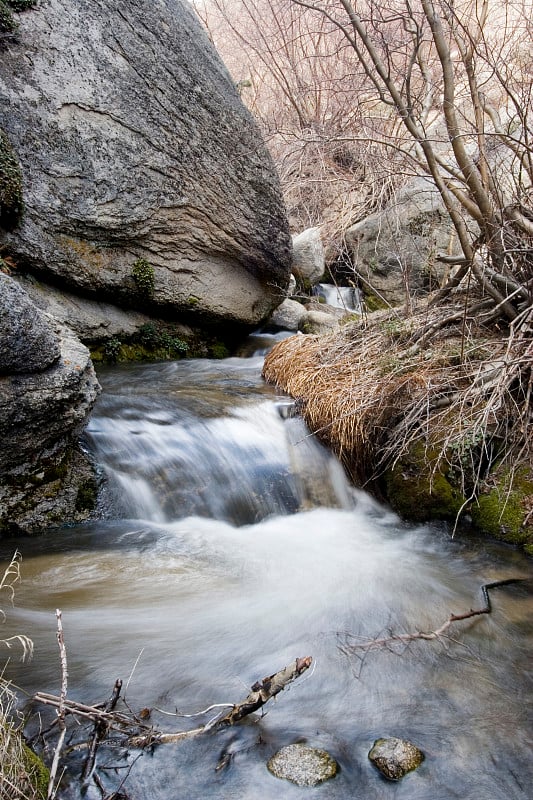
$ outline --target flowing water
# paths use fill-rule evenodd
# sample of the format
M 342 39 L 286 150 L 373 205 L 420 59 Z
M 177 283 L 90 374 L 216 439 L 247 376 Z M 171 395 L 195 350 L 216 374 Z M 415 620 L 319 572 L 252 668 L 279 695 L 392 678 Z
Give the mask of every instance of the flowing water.
M 531 562 L 511 548 L 462 536 L 454 539 L 444 527 L 411 527 L 348 484 L 339 463 L 310 436 L 288 400 L 260 381 L 261 354 L 250 357 L 115 367 L 100 372 L 103 390 L 88 428 L 87 445 L 99 464 L 104 485 L 100 511 L 104 518 L 31 540 L 2 541 L 1 555 L 7 561 L 16 543 L 23 555 L 23 578 L 3 633 L 24 632 L 35 640 L 35 657 L 28 666 L 12 661 L 6 670 L 25 691 L 60 692 L 60 672 L 55 633 L 55 608 L 62 609 L 68 660 L 70 698 L 80 701 L 104 701 L 118 675 L 124 679 L 129 706 L 192 713 L 211 704 L 244 700 L 253 682 L 282 668 L 296 657 L 313 656 L 315 666 L 257 715 L 236 727 L 142 754 L 127 773 L 138 753 L 102 749 L 99 772 L 109 792 L 123 781 L 130 800 L 323 798 L 329 800 L 395 798 L 409 800 L 508 800 L 531 797 L 531 662 L 533 591 Z M 460 623 L 442 640 L 346 656 L 342 645 L 393 632 L 438 628 L 450 614 L 481 606 L 480 584 L 512 576 L 527 580 L 492 591 L 493 613 Z M 265 763 L 277 749 L 296 741 L 327 749 L 339 763 L 340 774 L 321 787 L 303 789 L 269 775 Z M 375 738 L 391 735 L 410 739 L 426 753 L 422 767 L 396 784 L 384 780 L 366 758 Z M 153 723 L 170 731 L 197 726 L 197 721 L 152 712 Z M 77 781 L 70 778 L 60 797 L 80 798 Z M 102 796 L 93 785 L 84 796 L 89 800 Z M 72 776 L 79 767 L 81 755 L 68 766 Z
M 315 289 L 317 295 L 323 298 L 327 304 L 337 308 L 341 308 L 348 312 L 351 311 L 361 313 L 361 305 L 359 291 L 352 287 L 338 286 L 331 284 L 320 283 Z

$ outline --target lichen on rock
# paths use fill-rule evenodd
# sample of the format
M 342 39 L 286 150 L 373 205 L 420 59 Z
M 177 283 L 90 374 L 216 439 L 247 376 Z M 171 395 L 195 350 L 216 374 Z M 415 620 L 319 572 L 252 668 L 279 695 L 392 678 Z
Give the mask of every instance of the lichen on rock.
M 424 755 L 420 749 L 410 742 L 396 737 L 377 739 L 368 755 L 370 760 L 388 780 L 398 781 L 409 772 L 418 768 L 424 759 Z
M 45 370 L 58 361 L 60 354 L 60 338 L 52 320 L 35 307 L 28 295 L 17 283 L 6 275 L 0 273 L 0 292 L 2 299 L 0 306 L 0 329 L 2 333 L 0 344 L 0 375 L 10 373 L 31 373 Z
M 268 768 L 271 773 L 279 778 L 285 779 L 299 786 L 315 786 L 335 776 L 338 769 L 337 762 L 324 750 L 298 743 L 281 748 L 268 762 Z

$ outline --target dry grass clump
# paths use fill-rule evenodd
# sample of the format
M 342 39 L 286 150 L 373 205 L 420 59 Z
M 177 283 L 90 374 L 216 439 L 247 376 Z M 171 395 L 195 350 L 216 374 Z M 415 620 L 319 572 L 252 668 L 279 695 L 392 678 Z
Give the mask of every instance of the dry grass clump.
M 431 451 L 431 463 L 437 465 L 443 459 L 457 471 L 458 481 L 466 494 L 470 494 L 494 459 L 531 461 L 532 438 L 531 402 L 533 346 L 531 335 L 532 309 L 503 337 L 501 332 L 482 325 L 473 315 L 466 315 L 460 306 L 434 309 L 424 306 L 407 319 L 394 312 L 374 314 L 368 319 L 346 325 L 340 332 L 321 337 L 299 335 L 280 342 L 267 357 L 263 376 L 297 399 L 307 424 L 338 454 L 353 477 L 360 485 L 376 479 L 386 468 L 392 466 L 415 445 L 424 447 L 426 455 Z
M 43 764 L 37 759 L 25 745 L 21 733 L 23 720 L 18 717 L 16 710 L 16 696 L 11 683 L 0 673 L 0 800 L 37 800 L 46 796 L 46 792 L 43 786 L 45 769 Z M 13 602 L 16 583 L 20 580 L 20 554 L 17 550 L 0 580 L 0 595 L 3 601 Z M 33 643 L 28 637 L 20 634 L 11 637 L 0 639 L 0 645 L 9 649 L 16 648 L 21 651 L 23 659 L 32 657 Z M 0 619 L 5 620 L 5 612 L 0 607 Z
M 42 800 L 46 796 L 44 776 L 44 767 L 24 744 L 20 731 L 21 720 L 17 720 L 16 709 L 16 696 L 7 680 L 0 679 L 0 800 Z

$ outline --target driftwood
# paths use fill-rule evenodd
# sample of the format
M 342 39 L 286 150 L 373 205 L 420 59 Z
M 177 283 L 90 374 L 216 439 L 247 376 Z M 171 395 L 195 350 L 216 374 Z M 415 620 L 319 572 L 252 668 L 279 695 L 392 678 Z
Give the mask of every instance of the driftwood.
M 89 748 L 89 754 L 86 760 L 83 772 L 83 780 L 87 782 L 94 768 L 96 753 L 99 745 L 111 731 L 118 735 L 116 741 L 120 745 L 131 748 L 143 748 L 165 743 L 176 743 L 210 731 L 232 725 L 261 708 L 309 668 L 312 662 L 311 656 L 296 659 L 282 670 L 255 683 L 247 697 L 237 704 L 223 704 L 225 708 L 231 707 L 227 713 L 221 712 L 205 724 L 193 730 L 167 733 L 157 730 L 135 714 L 116 711 L 115 707 L 120 695 L 121 682 L 117 680 L 110 700 L 105 704 L 88 705 L 76 702 L 65 697 L 46 693 L 37 693 L 33 698 L 35 702 L 61 710 L 64 718 L 69 715 L 74 716 L 78 722 L 94 724 L 94 730 L 89 740 L 74 746 L 72 749 Z
M 345 641 L 339 645 L 339 650 L 346 655 L 357 655 L 377 649 L 388 648 L 395 644 L 402 643 L 407 644 L 416 640 L 424 640 L 428 641 L 440 639 L 445 635 L 450 627 L 455 623 L 476 617 L 481 615 L 490 614 L 492 610 L 489 591 L 494 588 L 521 582 L 523 579 L 511 578 L 481 585 L 481 590 L 485 603 L 484 607 L 459 614 L 451 614 L 446 621 L 437 628 L 428 632 L 416 631 L 408 633 L 397 634 L 365 641 L 354 641 L 355 637 L 351 634 L 344 634 Z
M 173 743 L 200 735 L 214 729 L 232 725 L 259 709 L 278 694 L 310 667 L 313 658 L 309 657 L 298 658 L 283 669 L 274 674 L 254 683 L 248 696 L 241 702 L 232 706 L 231 710 L 227 713 L 216 717 L 203 726 L 189 731 L 174 733 L 162 733 L 150 732 L 150 734 L 130 737 L 127 744 L 132 747 L 144 747 L 154 744 Z

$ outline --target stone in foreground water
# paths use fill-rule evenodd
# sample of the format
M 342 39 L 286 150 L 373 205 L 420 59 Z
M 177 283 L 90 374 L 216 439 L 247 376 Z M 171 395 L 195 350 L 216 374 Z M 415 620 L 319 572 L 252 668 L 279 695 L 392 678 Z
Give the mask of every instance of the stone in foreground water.
M 270 759 L 267 766 L 271 773 L 277 777 L 288 780 L 300 786 L 315 786 L 335 776 L 338 768 L 337 763 L 326 751 L 301 744 L 292 744 L 281 749 Z
M 391 780 L 399 780 L 407 773 L 415 769 L 421 764 L 424 759 L 424 754 L 414 745 L 410 742 L 394 737 L 389 738 L 383 738 L 376 740 L 368 756 L 371 761 L 380 771 L 385 777 Z

